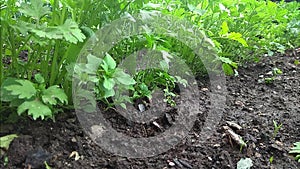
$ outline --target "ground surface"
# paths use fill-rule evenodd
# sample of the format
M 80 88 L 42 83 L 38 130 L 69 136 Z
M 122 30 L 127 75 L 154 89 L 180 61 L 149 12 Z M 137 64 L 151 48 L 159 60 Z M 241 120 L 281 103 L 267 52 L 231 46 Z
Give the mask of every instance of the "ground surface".
M 295 65 L 294 61 L 300 57 L 298 56 L 283 56 L 263 58 L 260 63 L 252 63 L 240 68 L 238 77 L 227 77 L 227 83 L 228 93 L 226 103 L 226 107 L 223 111 L 223 117 L 212 136 L 204 143 L 199 143 L 201 128 L 207 114 L 210 103 L 207 94 L 210 88 L 206 83 L 199 81 L 200 97 L 200 109 L 203 114 L 199 115 L 192 130 L 186 139 L 170 150 L 154 157 L 141 159 L 131 159 L 123 157 L 115 156 L 103 150 L 89 139 L 82 129 L 74 113 L 68 113 L 57 115 L 57 122 L 21 121 L 15 125 L 3 125 L 1 135 L 9 133 L 17 133 L 21 136 L 14 140 L 7 153 L 9 160 L 8 168 L 24 168 L 26 164 L 30 164 L 32 168 L 39 166 L 40 161 L 35 159 L 46 159 L 51 167 L 55 169 L 65 169 L 69 168 L 76 169 L 102 168 L 113 169 L 140 169 L 149 168 L 153 169 L 174 168 L 187 168 L 192 167 L 196 169 L 201 168 L 217 169 L 226 168 L 235 168 L 238 161 L 242 158 L 248 157 L 252 159 L 255 169 L 269 168 L 280 169 L 295 169 L 300 168 L 300 164 L 295 161 L 288 153 L 293 143 L 300 140 L 300 65 Z M 131 124 L 115 112 L 109 112 L 104 115 L 119 132 L 123 132 L 134 137 L 142 137 L 153 136 L 160 132 L 156 126 Z M 242 129 L 238 130 L 231 127 L 235 133 L 239 134 L 248 145 L 240 151 L 240 147 L 226 132 L 223 126 L 228 126 L 227 121 L 241 125 Z M 262 76 L 267 77 L 269 72 L 275 67 L 282 70 L 283 74 L 278 76 L 272 84 L 258 83 Z M 284 125 L 273 139 L 274 125 L 273 120 Z M 76 161 L 68 156 L 75 150 L 82 157 Z M 167 120 L 163 118 L 157 122 L 166 129 L 169 125 Z M 273 155 L 273 163 L 268 161 Z M 169 162 L 173 162 L 175 166 L 171 167 Z M 2 159 L 0 168 L 4 168 Z

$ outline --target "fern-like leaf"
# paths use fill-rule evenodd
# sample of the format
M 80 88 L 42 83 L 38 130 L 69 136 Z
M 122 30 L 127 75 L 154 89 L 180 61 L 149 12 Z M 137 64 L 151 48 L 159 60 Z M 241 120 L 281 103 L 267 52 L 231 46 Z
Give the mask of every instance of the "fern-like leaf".
M 31 115 L 33 118 L 35 120 L 40 117 L 41 117 L 42 121 L 45 117 L 52 117 L 52 113 L 51 109 L 40 101 L 38 100 L 33 100 L 31 101 L 26 101 L 19 106 L 17 112 L 20 115 L 26 111 L 27 109 L 28 111 L 28 115 Z
M 45 104 L 57 105 L 55 104 L 57 104 L 57 100 L 58 100 L 62 103 L 66 103 L 67 105 L 68 100 L 67 96 L 62 89 L 58 88 L 60 87 L 56 85 L 50 87 L 44 91 L 43 90 L 42 99 Z
M 14 80 L 19 84 L 16 84 L 8 86 L 5 87 L 6 90 L 11 91 L 11 94 L 17 96 L 18 96 L 19 99 L 29 99 L 33 97 L 36 93 L 37 92 L 35 88 L 33 83 L 27 80 Z

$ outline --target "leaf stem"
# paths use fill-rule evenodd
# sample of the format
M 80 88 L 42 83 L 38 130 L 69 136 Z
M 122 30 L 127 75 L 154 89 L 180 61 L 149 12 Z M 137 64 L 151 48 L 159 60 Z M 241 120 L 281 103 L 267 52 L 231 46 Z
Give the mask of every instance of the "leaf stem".
M 3 52 L 4 54 L 3 50 L 4 46 L 3 45 L 3 36 L 4 38 L 3 33 L 4 35 L 2 28 L 3 30 L 3 26 L 1 26 L 0 29 L 1 34 L 0 41 L 0 85 L 1 87 L 4 78 L 3 74 L 4 75 L 3 68 L 4 64 L 3 66 Z M 0 106 L 1 108 L 1 103 Z
M 10 43 L 12 55 L 12 69 L 16 71 L 15 74 L 16 72 L 16 77 L 19 78 L 19 74 L 18 61 L 18 57 L 16 52 L 16 48 L 14 35 L 12 31 L 13 30 L 8 30 L 9 36 L 8 34 Z
M 55 43 L 54 55 L 52 61 L 51 66 L 50 79 L 49 86 L 50 86 L 54 85 L 54 81 L 55 81 L 59 70 L 57 69 L 60 69 L 57 64 L 59 51 L 60 41 L 56 40 Z

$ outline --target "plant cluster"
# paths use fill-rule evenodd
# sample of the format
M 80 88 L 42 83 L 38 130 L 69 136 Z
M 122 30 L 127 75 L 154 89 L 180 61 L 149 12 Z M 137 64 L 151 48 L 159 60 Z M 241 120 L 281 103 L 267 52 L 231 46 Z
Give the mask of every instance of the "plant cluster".
M 79 83 L 81 88 L 83 84 L 84 86 L 91 82 L 95 84 L 95 88 L 94 92 L 97 100 L 105 103 L 109 106 L 120 105 L 124 108 L 126 108 L 125 102 L 133 103 L 137 99 L 145 98 L 151 99 L 154 91 L 158 89 L 163 89 L 165 97 L 165 101 L 172 106 L 174 106 L 176 102 L 172 99 L 177 95 L 174 92 L 176 84 L 180 84 L 187 85 L 187 81 L 178 76 L 173 76 L 168 73 L 166 69 L 147 69 L 139 71 L 132 77 L 132 76 L 126 73 L 122 69 L 117 67 L 116 61 L 107 53 L 103 59 L 97 57 L 91 54 L 87 55 L 87 63 L 74 64 L 74 72 L 71 72 L 78 81 L 78 85 Z M 90 95 L 85 93 L 88 92 L 81 89 L 82 97 L 91 101 L 94 99 L 86 97 Z M 110 100 L 111 97 L 115 97 L 114 98 L 113 104 Z M 94 111 L 92 109 L 86 108 L 86 110 Z M 129 92 L 128 96 L 125 94 Z M 165 63 L 162 60 L 161 63 Z M 96 103 L 92 104 L 95 106 Z
M 1 11 L 0 66 L 0 83 L 2 92 L 0 108 L 2 112 L 4 106 L 16 107 L 19 115 L 26 111 L 35 119 L 39 117 L 44 118 L 53 118 L 55 114 L 63 104 L 72 104 L 72 85 L 69 74 L 75 71 L 76 78 L 85 83 L 89 80 L 96 83 L 95 93 L 98 99 L 110 105 L 109 97 L 116 97 L 115 102 L 124 106 L 123 102 L 129 102 L 140 97 L 151 97 L 151 92 L 157 88 L 162 88 L 167 102 L 172 105 L 174 96 L 174 84 L 180 83 L 180 77 L 172 76 L 165 70 L 144 70 L 131 75 L 127 74 L 117 66 L 124 57 L 143 48 L 168 52 L 181 57 L 189 66 L 194 74 L 201 75 L 207 73 L 199 55 L 195 55 L 190 46 L 174 38 L 149 32 L 124 39 L 114 46 L 103 59 L 90 55 L 86 63 L 91 65 L 73 65 L 77 58 L 87 39 L 94 36 L 94 32 L 110 22 L 121 17 L 138 13 L 145 17 L 151 17 L 148 12 L 157 12 L 170 15 L 188 20 L 195 25 L 196 29 L 204 32 L 214 44 L 214 47 L 206 44 L 209 48 L 215 48 L 218 54 L 218 58 L 222 63 L 222 68 L 227 75 L 238 75 L 238 66 L 245 61 L 252 60 L 259 60 L 258 56 L 265 54 L 272 55 L 277 52 L 283 52 L 287 49 L 300 46 L 300 19 L 299 3 L 295 2 L 288 3 L 282 2 L 276 3 L 269 1 L 243 0 L 220 0 L 214 1 L 204 0 L 200 2 L 195 0 L 155 0 L 117 1 L 113 0 L 101 1 L 87 0 L 83 1 L 65 0 L 33 0 L 29 1 L 15 0 L 0 0 Z M 132 93 L 131 98 L 123 97 L 122 93 L 116 92 L 115 87 Z M 49 91 L 57 93 L 59 97 L 50 96 Z M 89 71 L 97 72 L 91 76 Z M 149 83 L 151 78 L 157 81 Z M 97 62 L 101 66 L 95 68 Z M 82 71 L 83 68 L 88 70 Z
M 134 89 L 132 97 L 133 100 L 146 97 L 150 100 L 152 98 L 151 94 L 156 90 L 158 89 L 162 89 L 164 93 L 165 98 L 164 101 L 170 105 L 175 106 L 176 104 L 173 98 L 177 95 L 175 89 L 176 85 L 177 85 L 181 84 L 185 86 L 187 85 L 187 81 L 178 76 L 173 76 L 168 73 L 167 70 L 160 69 L 156 69 L 152 68 L 154 69 L 148 69 L 140 71 L 134 76 L 135 81 L 136 79 L 136 84 L 134 85 Z M 163 63 L 165 62 L 160 62 Z
M 108 54 L 102 59 L 95 56 L 90 53 L 87 57 L 87 63 L 75 64 L 74 69 L 70 69 L 75 72 L 71 72 L 74 76 L 79 82 L 79 87 L 83 87 L 80 85 L 86 85 L 89 83 L 95 83 L 95 90 L 94 92 L 96 96 L 97 100 L 102 101 L 108 105 L 110 105 L 108 98 L 115 96 L 120 96 L 113 102 L 124 106 L 124 101 L 129 101 L 129 98 L 125 97 L 126 96 L 121 96 L 121 90 L 127 90 L 132 89 L 132 85 L 136 83 L 134 79 L 130 75 L 125 73 L 122 69 L 115 67 L 117 66 L 115 60 Z M 82 90 L 81 93 L 84 93 L 80 96 L 84 98 L 88 97 L 87 91 Z M 86 98 L 91 102 L 94 98 Z M 115 90 L 116 85 L 118 88 L 118 90 Z M 95 107 L 96 103 L 91 104 Z M 91 108 L 90 111 L 94 111 Z
M 227 0 L 223 0 L 211 1 L 205 0 L 200 3 L 194 4 L 191 1 L 188 7 L 191 19 L 198 23 L 199 27 L 203 28 L 214 41 L 219 51 L 220 56 L 228 57 L 233 60 L 238 61 L 253 59 L 253 56 L 257 57 L 266 53 L 271 56 L 276 52 L 283 52 L 287 49 L 292 48 L 299 47 L 299 23 L 299 19 L 300 13 L 298 9 L 300 4 L 296 2 L 286 3 L 283 1 L 277 3 L 270 1 L 240 0 L 231 1 Z M 228 41 L 232 41 L 229 44 Z
M 59 109 L 56 106 L 68 103 L 67 97 L 63 90 L 57 85 L 49 86 L 51 87 L 46 88 L 45 81 L 41 74 L 36 74 L 34 78 L 35 78 L 36 83 L 30 82 L 32 81 L 13 78 L 7 78 L 3 83 L 1 89 L 1 100 L 6 102 L 10 102 L 10 107 L 17 107 L 17 113 L 20 115 L 27 111 L 28 115 L 32 116 L 35 121 L 39 117 L 42 119 L 46 118 L 50 118 L 54 119 L 54 115 L 56 114 Z
M 277 80 L 279 79 L 279 75 L 281 75 L 283 73 L 281 69 L 280 71 L 280 69 L 275 67 L 276 68 L 272 68 L 274 69 L 266 74 L 270 77 L 266 77 L 258 80 L 259 83 L 263 83 L 264 82 L 266 84 L 272 84 L 277 78 Z M 265 76 L 263 75 L 259 76 L 261 77 Z

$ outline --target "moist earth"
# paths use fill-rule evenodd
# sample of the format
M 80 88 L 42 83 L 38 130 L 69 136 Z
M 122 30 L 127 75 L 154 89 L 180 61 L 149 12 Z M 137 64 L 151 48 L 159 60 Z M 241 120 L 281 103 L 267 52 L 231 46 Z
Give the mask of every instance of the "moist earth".
M 143 158 L 129 158 L 117 156 L 104 150 L 90 139 L 81 126 L 74 112 L 67 112 L 57 115 L 55 122 L 50 121 L 35 121 L 28 119 L 23 119 L 14 124 L 1 124 L 1 135 L 15 133 L 19 135 L 11 144 L 6 154 L 9 160 L 7 166 L 2 165 L 5 161 L 1 160 L 0 168 L 18 169 L 23 168 L 45 168 L 44 161 L 54 169 L 84 169 L 96 168 L 103 169 L 170 169 L 184 168 L 205 169 L 229 169 L 236 168 L 237 162 L 242 158 L 251 158 L 255 169 L 271 168 L 278 169 L 296 169 L 300 166 L 288 152 L 295 142 L 300 141 L 300 65 L 295 64 L 295 60 L 300 60 L 299 54 L 270 57 L 262 57 L 260 62 L 247 64 L 238 70 L 239 76 L 227 77 L 226 82 L 227 89 L 226 104 L 225 108 L 219 110 L 223 115 L 215 130 L 204 142 L 199 140 L 206 136 L 200 134 L 209 111 L 211 102 L 209 98 L 210 86 L 206 78 L 198 78 L 200 111 L 193 127 L 187 136 L 178 144 L 166 152 L 153 157 Z M 171 126 L 177 115 L 175 108 L 164 112 L 162 116 L 155 120 L 156 124 L 137 124 L 129 121 L 111 109 L 102 114 L 116 130 L 132 137 L 152 137 L 164 132 Z M 227 132 L 228 127 L 234 132 L 242 137 L 247 146 L 241 147 Z M 270 76 L 274 68 L 280 69 L 283 73 L 275 77 L 273 82 L 266 84 L 262 79 Z M 274 126 L 273 121 L 283 125 L 275 136 L 274 134 Z M 235 128 L 231 123 L 238 124 L 242 129 Z M 78 159 L 74 160 L 77 153 Z

